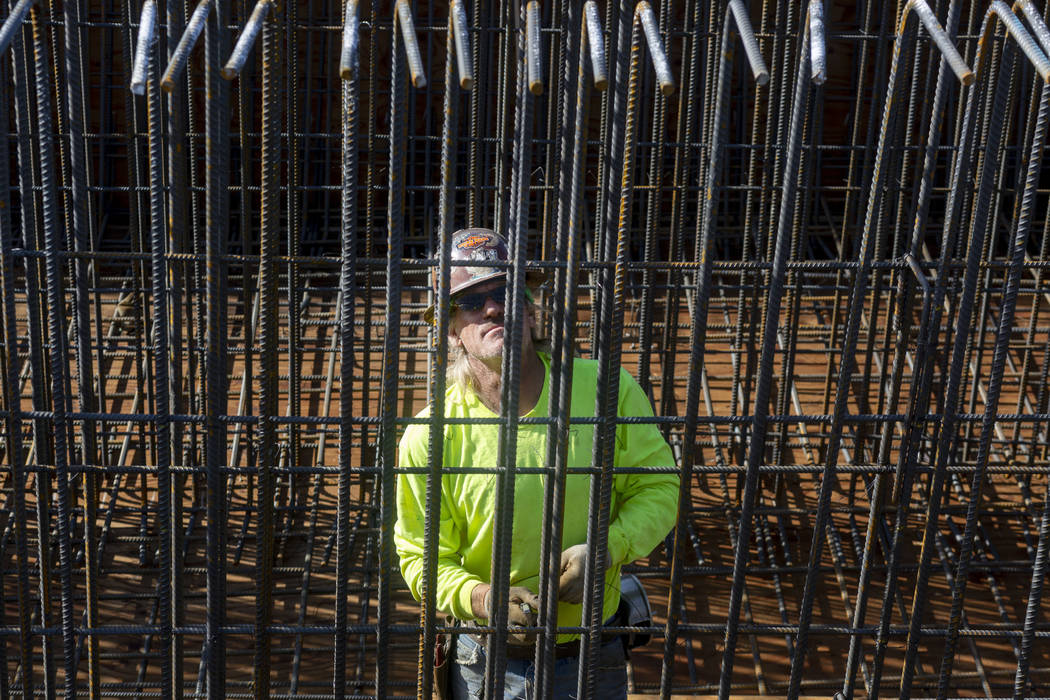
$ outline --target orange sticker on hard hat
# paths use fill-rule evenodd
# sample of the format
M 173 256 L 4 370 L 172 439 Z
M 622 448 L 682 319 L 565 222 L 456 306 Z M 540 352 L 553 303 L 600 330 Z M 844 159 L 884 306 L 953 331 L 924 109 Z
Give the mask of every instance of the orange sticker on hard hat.
M 492 241 L 492 236 L 483 234 L 475 234 L 469 236 L 457 244 L 456 247 L 460 249 L 474 249 L 482 247 L 488 244 Z

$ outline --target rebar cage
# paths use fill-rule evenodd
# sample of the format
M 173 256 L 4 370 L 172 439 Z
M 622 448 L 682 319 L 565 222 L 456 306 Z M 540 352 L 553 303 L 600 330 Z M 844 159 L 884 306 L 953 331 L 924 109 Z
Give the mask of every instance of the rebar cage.
M 447 309 L 448 233 L 462 226 L 491 226 L 511 239 L 509 316 L 520 315 L 525 271 L 543 271 L 550 282 L 536 292 L 558 358 L 596 357 L 607 378 L 624 366 L 648 393 L 682 478 L 677 525 L 658 549 L 626 569 L 642 579 L 654 605 L 653 640 L 630 655 L 630 692 L 670 695 L 1029 697 L 1050 695 L 1050 629 L 1042 600 L 1050 525 L 1048 448 L 1050 351 L 1050 212 L 1045 163 L 1050 43 L 1045 7 L 1018 2 L 705 2 L 701 0 L 362 2 L 22 0 L 4 5 L 0 44 L 0 274 L 3 297 L 3 463 L 0 505 L 0 697 L 429 697 L 436 634 L 450 631 L 429 594 L 417 604 L 401 578 L 392 544 L 397 437 L 444 384 L 447 344 L 420 314 L 431 302 Z M 552 623 L 543 623 L 536 676 L 550 675 Z M 506 627 L 486 629 L 499 670 Z M 614 466 L 600 457 L 590 470 L 595 483 L 612 478 Z M 579 689 L 592 698 L 595 668 L 582 663 Z M 536 524 L 558 522 L 564 507 L 550 501 Z M 604 401 L 598 419 L 615 426 L 615 402 Z M 564 440 L 564 422 L 549 421 L 549 438 Z M 502 418 L 508 445 L 519 422 Z M 442 467 L 431 459 L 432 489 Z

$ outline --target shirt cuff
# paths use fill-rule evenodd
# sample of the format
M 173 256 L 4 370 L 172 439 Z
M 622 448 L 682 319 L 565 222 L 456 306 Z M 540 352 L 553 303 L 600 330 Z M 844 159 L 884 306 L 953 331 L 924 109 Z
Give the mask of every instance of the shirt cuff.
M 619 566 L 625 563 L 630 547 L 630 543 L 628 539 L 621 529 L 615 525 L 611 525 L 609 529 L 608 540 L 608 559 L 609 567 Z
M 472 592 L 475 587 L 484 582 L 479 579 L 471 579 L 463 583 L 455 599 L 457 606 L 461 609 L 453 611 L 454 616 L 462 620 L 470 620 L 477 619 L 473 612 L 471 596 Z

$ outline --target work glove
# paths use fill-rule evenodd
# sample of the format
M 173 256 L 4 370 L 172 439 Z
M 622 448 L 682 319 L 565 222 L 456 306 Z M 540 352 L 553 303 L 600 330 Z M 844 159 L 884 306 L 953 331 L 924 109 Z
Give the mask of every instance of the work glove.
M 526 587 L 518 586 L 512 586 L 509 591 L 508 602 L 508 621 L 511 628 L 518 627 L 533 627 L 537 625 L 537 617 L 541 598 Z M 510 631 L 508 635 L 508 644 L 527 645 L 535 643 L 536 632 L 516 632 Z M 484 606 L 491 620 L 492 614 L 492 593 L 491 588 L 485 593 Z
M 578 604 L 582 603 L 584 590 L 584 579 L 588 553 L 588 548 L 586 544 L 578 544 L 569 547 L 562 552 L 558 593 L 558 599 L 563 602 Z

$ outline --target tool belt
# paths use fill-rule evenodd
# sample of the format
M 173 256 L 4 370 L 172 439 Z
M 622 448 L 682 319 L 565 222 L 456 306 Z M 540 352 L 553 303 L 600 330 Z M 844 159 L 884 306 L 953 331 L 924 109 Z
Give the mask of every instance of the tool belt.
M 433 668 L 434 695 L 440 700 L 452 700 L 450 668 L 455 649 L 455 638 L 453 634 L 438 633 L 435 640 Z M 452 616 L 445 616 L 446 627 L 459 624 Z
M 517 660 L 534 660 L 536 651 L 535 644 L 506 644 L 506 658 Z M 574 658 L 579 656 L 580 643 L 578 639 L 556 644 L 554 648 L 554 659 Z M 487 649 L 487 637 L 473 634 L 467 635 L 483 649 Z
M 625 574 L 621 576 L 621 597 L 617 612 L 604 624 L 619 627 L 650 627 L 652 618 L 650 602 L 641 581 L 635 575 Z M 435 688 L 437 696 L 442 700 L 451 697 L 449 682 L 449 663 L 455 652 L 455 636 L 439 634 L 435 648 Z M 507 644 L 505 657 L 516 660 L 531 660 L 535 658 L 535 644 L 517 645 Z M 554 648 L 554 659 L 577 658 L 580 653 L 580 640 L 576 639 L 556 644 Z M 651 638 L 650 634 L 631 631 L 619 635 L 626 651 L 647 644 Z M 487 648 L 488 636 L 466 633 L 479 647 Z M 448 617 L 446 623 L 471 627 L 471 622 L 463 623 Z

